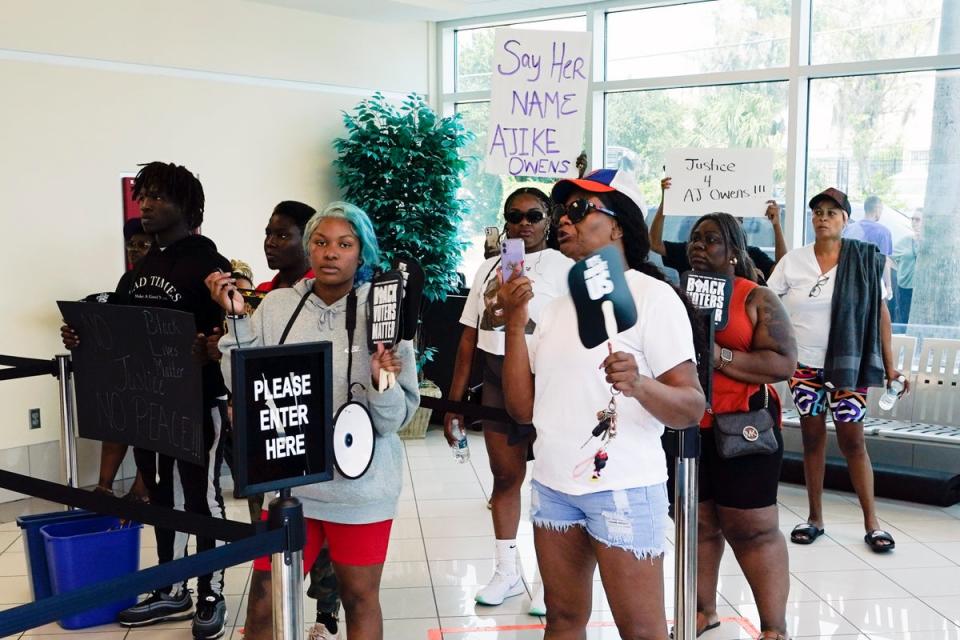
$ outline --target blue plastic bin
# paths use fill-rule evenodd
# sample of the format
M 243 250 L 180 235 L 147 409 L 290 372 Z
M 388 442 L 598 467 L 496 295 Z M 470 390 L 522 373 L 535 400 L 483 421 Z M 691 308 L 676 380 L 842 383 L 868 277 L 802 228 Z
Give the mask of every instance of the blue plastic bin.
M 17 524 L 22 530 L 22 536 L 30 586 L 35 602 L 53 595 L 51 587 L 44 540 L 40 532 L 41 527 L 62 522 L 99 517 L 96 513 L 83 510 L 73 510 L 17 517 Z
M 113 517 L 95 517 L 42 526 L 41 531 L 45 544 L 53 594 L 59 594 L 138 571 L 139 566 L 140 536 L 142 525 L 136 522 L 120 528 L 120 519 Z M 135 594 L 110 603 L 94 603 L 94 608 L 62 619 L 58 622 L 64 629 L 77 629 L 115 622 L 118 613 L 136 603 L 137 598 Z

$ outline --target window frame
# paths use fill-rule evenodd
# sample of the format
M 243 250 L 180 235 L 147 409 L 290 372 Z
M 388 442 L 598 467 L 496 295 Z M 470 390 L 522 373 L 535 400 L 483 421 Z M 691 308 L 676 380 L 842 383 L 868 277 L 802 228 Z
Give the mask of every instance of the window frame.
M 458 103 L 490 101 L 490 91 L 455 92 L 456 71 L 456 31 L 481 27 L 490 27 L 582 15 L 586 17 L 586 28 L 594 34 L 592 69 L 586 113 L 586 146 L 593 167 L 595 158 L 605 158 L 604 100 L 607 93 L 782 81 L 788 82 L 787 167 L 785 197 L 787 208 L 784 223 L 784 233 L 788 248 L 802 247 L 806 204 L 807 155 L 810 81 L 816 79 L 890 73 L 960 69 L 960 53 L 835 63 L 811 64 L 812 20 L 813 0 L 790 0 L 789 60 L 787 66 L 736 71 L 714 72 L 612 81 L 605 80 L 605 61 L 608 13 L 626 10 L 690 4 L 690 0 L 609 0 L 605 1 L 443 22 L 436 24 L 436 48 L 437 56 L 435 108 L 446 115 L 452 115 Z

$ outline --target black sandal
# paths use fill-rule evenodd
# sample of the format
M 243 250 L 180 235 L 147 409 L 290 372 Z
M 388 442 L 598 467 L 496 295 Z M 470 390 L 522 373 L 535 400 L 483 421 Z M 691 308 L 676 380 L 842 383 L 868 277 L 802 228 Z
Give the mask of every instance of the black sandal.
M 865 534 L 864 539 L 871 550 L 877 553 L 885 553 L 895 548 L 895 542 L 890 533 L 879 529 L 875 529 Z
M 819 528 L 809 522 L 805 522 L 797 525 L 792 531 L 790 535 L 791 542 L 796 544 L 807 545 L 812 544 L 817 538 L 825 533 L 824 528 Z

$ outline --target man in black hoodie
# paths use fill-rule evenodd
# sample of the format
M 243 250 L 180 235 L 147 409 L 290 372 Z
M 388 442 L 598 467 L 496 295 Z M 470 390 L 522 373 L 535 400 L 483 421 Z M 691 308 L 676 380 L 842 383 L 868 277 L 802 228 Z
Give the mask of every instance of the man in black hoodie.
M 204 195 L 200 181 L 184 166 L 154 162 L 143 166 L 134 181 L 133 196 L 140 204 L 143 229 L 156 240 L 150 250 L 136 266 L 122 277 L 115 293 L 115 301 L 120 304 L 168 308 L 193 313 L 199 333 L 209 335 L 224 322 L 221 309 L 210 297 L 203 280 L 211 271 L 230 270 L 230 262 L 218 253 L 212 240 L 192 233 L 203 221 Z M 173 508 L 176 496 L 182 495 L 184 509 L 189 512 L 223 518 L 225 513 L 219 482 L 222 450 L 220 437 L 225 411 L 218 398 L 225 397 L 226 391 L 218 363 L 205 361 L 202 367 L 204 460 L 202 465 L 188 463 L 144 449 L 135 448 L 134 454 L 138 469 L 146 482 L 152 504 Z M 226 609 L 222 594 L 223 574 L 222 570 L 197 578 L 198 601 L 195 614 L 190 593 L 184 582 L 153 592 L 146 599 L 119 614 L 117 621 L 126 626 L 139 626 L 165 621 L 193 618 L 192 631 L 196 640 L 211 640 L 224 634 Z M 187 536 L 168 529 L 155 528 L 159 563 L 163 563 L 186 555 Z M 78 344 L 77 334 L 70 327 L 63 327 L 64 345 L 70 348 Z M 197 552 L 212 549 L 218 542 L 212 539 L 197 538 Z

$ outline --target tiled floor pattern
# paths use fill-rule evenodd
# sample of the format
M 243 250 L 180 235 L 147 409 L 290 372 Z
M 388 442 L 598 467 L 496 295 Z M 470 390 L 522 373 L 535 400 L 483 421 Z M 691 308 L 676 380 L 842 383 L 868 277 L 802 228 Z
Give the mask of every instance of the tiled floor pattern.
M 874 554 L 864 545 L 860 511 L 852 494 L 830 493 L 825 498 L 826 535 L 807 548 L 788 543 L 792 579 L 787 621 L 792 638 L 830 638 L 884 640 L 960 640 L 960 505 L 941 508 L 880 499 L 879 511 L 883 526 L 895 536 L 898 548 L 891 554 Z M 432 640 L 524 640 L 542 637 L 540 619 L 527 615 L 529 592 L 494 608 L 475 605 L 474 595 L 492 573 L 494 553 L 492 526 L 486 503 L 493 482 L 481 436 L 470 434 L 472 458 L 467 465 L 457 464 L 436 427 L 422 440 L 405 442 L 408 465 L 383 577 L 381 598 L 386 640 L 427 640 L 431 630 L 449 629 Z M 0 506 L 0 610 L 30 601 L 23 548 L 14 518 L 19 513 L 53 511 L 52 505 L 38 501 L 23 501 Z M 750 637 L 749 628 L 759 626 L 755 600 L 729 549 L 722 560 L 718 602 L 723 625 L 702 635 L 702 640 L 730 640 Z M 128 631 L 114 624 L 70 633 L 53 624 L 22 633 L 19 640 L 190 640 L 189 621 Z M 229 640 L 241 640 L 250 564 L 229 568 L 225 590 L 230 618 Z M 786 533 L 805 517 L 806 499 L 802 486 L 780 485 L 781 529 Z M 618 638 L 597 576 L 594 591 L 592 626 L 586 635 L 592 640 Z M 530 521 L 524 516 L 518 539 L 524 573 L 531 591 L 538 580 Z M 156 563 L 153 533 L 146 526 L 142 539 L 142 567 Z M 241 521 L 248 517 L 245 503 L 228 499 L 228 516 Z M 667 615 L 672 618 L 673 578 L 666 577 Z M 306 601 L 307 619 L 312 619 L 313 607 Z M 672 553 L 664 563 L 670 572 Z

